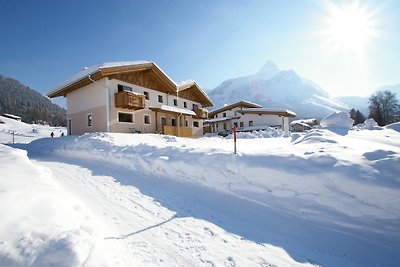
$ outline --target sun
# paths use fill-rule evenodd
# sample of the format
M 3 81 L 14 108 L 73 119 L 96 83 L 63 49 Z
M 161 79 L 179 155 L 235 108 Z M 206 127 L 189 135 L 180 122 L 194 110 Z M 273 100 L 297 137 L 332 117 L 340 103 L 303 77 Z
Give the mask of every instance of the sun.
M 377 34 L 375 14 L 377 13 L 373 10 L 369 10 L 365 7 L 360 5 L 358 2 L 348 3 L 342 6 L 338 6 L 330 2 L 329 2 L 327 10 L 328 10 L 328 15 L 325 19 L 325 27 L 324 34 L 327 38 L 329 46 L 335 50 L 340 50 L 361 53 L 365 50 L 370 43 L 372 39 L 376 37 Z

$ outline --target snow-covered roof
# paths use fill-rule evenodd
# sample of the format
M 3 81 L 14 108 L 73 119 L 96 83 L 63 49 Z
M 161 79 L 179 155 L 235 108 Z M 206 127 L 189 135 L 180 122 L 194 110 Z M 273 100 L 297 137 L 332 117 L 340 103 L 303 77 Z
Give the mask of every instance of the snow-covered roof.
M 317 120 L 315 119 L 303 119 L 301 120 L 295 120 L 290 123 L 291 126 L 295 124 L 300 124 L 298 125 L 305 124 L 309 126 L 318 124 Z
M 152 110 L 163 111 L 172 113 L 183 114 L 187 115 L 196 116 L 196 113 L 193 111 L 188 109 L 184 109 L 171 106 L 165 105 L 159 105 L 161 106 L 153 107 L 148 107 Z
M 99 71 L 102 69 L 116 67 L 131 66 L 147 64 L 152 64 L 152 62 L 150 61 L 126 61 L 122 62 L 108 62 L 91 66 L 89 67 L 85 67 L 79 72 L 75 74 L 68 79 L 62 82 L 47 95 L 51 95 L 74 83 L 79 81 L 90 76 Z M 168 77 L 165 73 L 164 74 Z
M 4 113 L 6 114 L 0 115 L 2 116 L 13 119 L 17 120 L 21 120 L 21 117 L 20 116 L 12 115 L 14 114 L 10 114 Z
M 177 83 L 177 91 L 180 92 L 188 89 L 195 88 L 201 95 L 204 99 L 206 104 L 208 105 L 204 105 L 204 103 L 202 104 L 206 107 L 209 107 L 213 105 L 212 101 L 211 100 L 208 96 L 197 84 L 194 80 L 185 80 L 187 81 L 182 81 Z
M 236 107 L 255 108 L 262 108 L 262 106 L 252 102 L 241 100 L 243 101 L 235 102 L 237 103 L 227 104 L 225 105 L 221 108 L 211 111 L 210 110 L 209 116 L 211 117 L 215 115 L 224 111 L 232 109 Z
M 300 121 L 294 121 L 290 123 L 291 128 L 292 127 L 296 125 L 298 125 L 302 126 L 306 128 L 310 128 L 312 127 L 308 124 L 304 123 Z
M 273 114 L 289 117 L 294 117 L 297 115 L 294 112 L 286 109 L 274 108 L 245 108 L 247 109 L 238 110 L 238 112 L 243 114 L 248 113 L 253 114 L 251 113 L 262 114 Z
M 157 79 L 162 79 L 162 85 L 160 90 L 166 90 L 166 92 L 174 94 L 180 90 L 193 89 L 199 91 L 194 94 L 199 98 L 199 102 L 205 107 L 209 107 L 212 106 L 212 101 L 196 82 L 192 80 L 184 81 L 180 83 L 176 83 L 159 67 L 153 61 L 127 61 L 123 62 L 112 62 L 104 63 L 85 68 L 60 84 L 46 95 L 51 98 L 65 95 L 70 92 L 80 88 L 94 81 L 116 74 L 140 71 L 149 70 L 152 72 Z
M 241 117 L 236 116 L 234 117 L 225 117 L 210 119 L 204 121 L 204 122 L 213 123 L 217 122 L 228 121 L 233 119 L 237 119 Z

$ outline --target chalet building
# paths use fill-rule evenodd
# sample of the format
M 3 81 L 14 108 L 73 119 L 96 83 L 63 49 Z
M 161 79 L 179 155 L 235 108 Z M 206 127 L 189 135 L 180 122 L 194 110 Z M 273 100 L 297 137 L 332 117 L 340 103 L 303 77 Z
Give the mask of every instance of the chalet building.
M 257 104 L 245 101 L 240 101 L 209 112 L 209 118 L 206 122 L 210 127 L 210 132 L 221 134 L 230 132 L 234 126 L 239 131 L 249 131 L 266 129 L 270 127 L 283 130 L 284 131 L 289 131 L 289 118 L 297 116 L 294 112 L 285 109 L 265 108 Z
M 21 121 L 21 117 L 20 116 L 12 115 L 14 114 L 10 114 L 4 113 L 6 114 L 2 114 L 1 116 L 11 119 L 18 121 Z
M 316 119 L 304 119 L 302 120 L 297 120 L 293 121 L 290 123 L 290 127 L 293 132 L 303 132 L 311 129 L 320 124 L 319 123 Z
M 60 85 L 48 94 L 50 98 L 62 96 L 67 97 L 67 127 L 69 135 L 78 135 L 89 132 L 148 133 L 158 133 L 186 137 L 203 135 L 203 121 L 209 115 L 205 108 L 212 106 L 211 100 L 195 81 L 188 81 L 177 84 L 162 70 L 154 63 L 150 61 L 131 61 L 129 62 L 121 62 L 105 63 L 87 68 L 82 70 Z

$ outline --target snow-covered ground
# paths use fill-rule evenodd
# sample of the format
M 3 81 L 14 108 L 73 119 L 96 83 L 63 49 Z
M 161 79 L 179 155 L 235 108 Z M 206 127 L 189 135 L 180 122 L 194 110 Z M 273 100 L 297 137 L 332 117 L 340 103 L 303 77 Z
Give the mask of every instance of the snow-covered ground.
M 238 138 L 238 155 L 233 155 L 233 140 L 229 138 L 211 137 L 191 139 L 149 134 L 120 134 L 100 133 L 52 138 L 47 137 L 31 141 L 23 140 L 18 144 L 0 145 L 0 253 L 0 266 L 400 266 L 400 128 L 398 124 L 386 128 L 361 126 L 352 130 L 341 128 L 316 129 L 304 134 L 283 135 L 268 133 Z M 18 122 L 21 127 L 17 129 L 24 136 L 31 127 Z M 0 135 L 0 142 L 9 143 L 4 136 Z M 0 133 L 4 131 L 5 124 L 0 124 Z

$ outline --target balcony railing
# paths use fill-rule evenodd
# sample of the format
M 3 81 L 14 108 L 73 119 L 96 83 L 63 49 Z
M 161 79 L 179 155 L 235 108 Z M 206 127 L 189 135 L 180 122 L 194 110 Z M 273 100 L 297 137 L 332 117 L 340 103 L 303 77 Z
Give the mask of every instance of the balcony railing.
M 193 110 L 196 114 L 197 115 L 193 117 L 196 119 L 207 119 L 208 117 L 208 111 L 205 109 L 202 108 Z
M 143 109 L 145 106 L 145 97 L 144 95 L 140 95 L 130 92 L 122 91 L 114 94 L 115 100 L 115 107 L 120 108 L 132 109 L 136 110 Z

